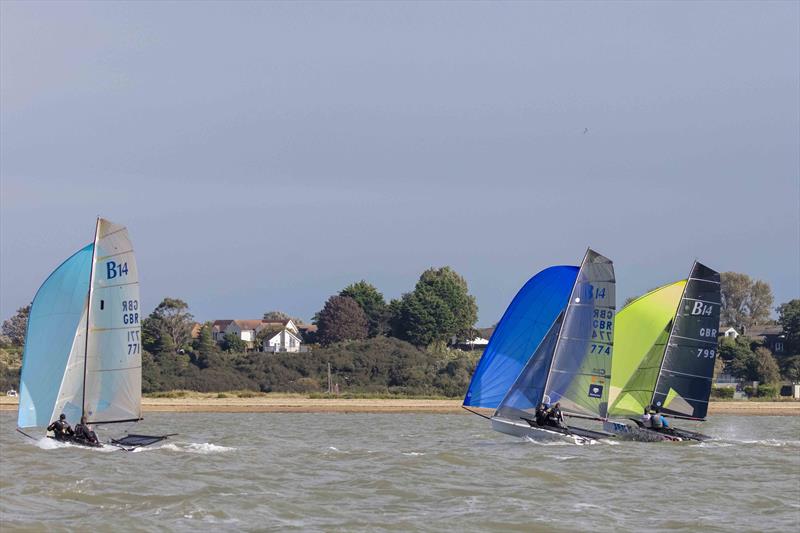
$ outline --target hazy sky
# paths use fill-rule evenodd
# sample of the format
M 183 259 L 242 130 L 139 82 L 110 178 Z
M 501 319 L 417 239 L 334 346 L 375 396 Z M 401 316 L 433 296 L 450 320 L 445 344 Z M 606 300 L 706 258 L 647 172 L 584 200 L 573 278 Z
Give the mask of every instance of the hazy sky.
M 686 276 L 695 257 L 719 271 L 742 271 L 771 283 L 778 303 L 800 296 L 800 4 L 796 2 L 614 3 L 191 3 L 16 3 L 0 3 L 0 256 L 0 313 L 4 319 L 31 300 L 42 280 L 66 257 L 92 239 L 96 214 L 128 226 L 137 252 L 146 311 L 167 295 L 187 300 L 198 319 L 253 318 L 276 308 L 308 320 L 332 293 L 363 277 L 391 299 L 411 289 L 424 268 L 449 264 L 466 278 L 480 308 L 480 325 L 495 323 L 519 287 L 535 272 L 552 264 L 577 264 L 589 244 L 615 261 L 619 304 L 626 297 Z

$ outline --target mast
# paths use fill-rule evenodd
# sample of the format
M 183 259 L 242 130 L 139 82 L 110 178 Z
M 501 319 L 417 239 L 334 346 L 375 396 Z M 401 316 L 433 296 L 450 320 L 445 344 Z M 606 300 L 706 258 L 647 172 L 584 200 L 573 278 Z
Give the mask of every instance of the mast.
M 89 289 L 87 293 L 87 311 L 84 350 L 83 384 L 82 389 L 81 417 L 85 416 L 86 407 L 85 403 L 86 393 L 86 381 L 88 365 L 88 346 L 90 326 L 91 301 L 93 290 L 95 270 L 95 263 L 97 251 L 97 242 L 99 231 L 100 217 L 98 216 L 96 221 L 96 225 L 93 242 L 92 258 L 91 262 L 89 284 Z
M 672 321 L 670 332 L 661 355 L 661 361 L 651 397 L 650 406 L 652 409 L 656 393 L 661 377 L 666 356 L 666 352 L 670 345 L 678 318 L 679 313 L 688 287 L 693 273 L 698 260 L 695 260 L 691 268 L 687 281 L 682 290 L 681 296 Z

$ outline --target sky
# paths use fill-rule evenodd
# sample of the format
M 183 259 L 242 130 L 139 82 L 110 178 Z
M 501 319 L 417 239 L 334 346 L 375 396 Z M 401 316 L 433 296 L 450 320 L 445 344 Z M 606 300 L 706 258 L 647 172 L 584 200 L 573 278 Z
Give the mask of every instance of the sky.
M 30 302 L 40 284 L 64 259 L 91 240 L 97 214 L 128 226 L 137 255 L 145 311 L 167 296 L 185 299 L 197 319 L 258 318 L 267 310 L 281 310 L 308 321 L 328 297 L 354 281 L 367 279 L 389 299 L 411 290 L 423 270 L 448 264 L 465 277 L 478 302 L 480 326 L 495 324 L 523 282 L 547 265 L 579 263 L 588 245 L 615 261 L 618 301 L 686 276 L 694 258 L 719 271 L 741 271 L 771 284 L 777 304 L 800 296 L 800 2 L 319 3 L 215 2 L 4 2 L 0 3 L 0 319 Z

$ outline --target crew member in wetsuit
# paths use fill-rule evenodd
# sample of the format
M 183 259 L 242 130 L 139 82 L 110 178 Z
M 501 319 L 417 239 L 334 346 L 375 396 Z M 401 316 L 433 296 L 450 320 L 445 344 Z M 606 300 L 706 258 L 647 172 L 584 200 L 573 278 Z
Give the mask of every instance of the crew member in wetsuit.
M 654 414 L 652 418 L 658 418 L 659 421 L 663 430 L 667 430 L 668 432 L 672 431 L 669 428 L 669 424 L 666 418 L 661 414 L 660 415 L 660 411 L 658 407 L 656 407 L 655 410 L 655 416 Z
M 88 426 L 86 415 L 82 416 L 79 424 L 75 426 L 74 436 L 74 440 L 83 444 L 91 446 L 99 446 L 100 444 L 95 432 Z
M 563 415 L 560 409 L 560 404 L 558 401 L 547 413 L 547 419 L 548 425 L 559 428 L 566 429 L 566 425 L 564 421 Z
M 547 421 L 547 410 L 548 406 L 544 403 L 540 403 L 537 407 L 535 413 L 535 420 L 538 425 L 542 426 L 546 425 Z
M 59 441 L 67 441 L 71 440 L 74 434 L 73 430 L 66 420 L 66 416 L 62 413 L 57 420 L 52 423 L 47 427 L 47 431 L 54 431 L 54 438 Z
M 650 428 L 654 430 L 658 431 L 662 430 L 664 426 L 663 423 L 663 417 L 657 413 L 654 409 L 649 410 L 650 418 Z
M 651 428 L 651 421 L 650 406 L 644 407 L 644 411 L 640 419 L 643 427 L 646 428 Z

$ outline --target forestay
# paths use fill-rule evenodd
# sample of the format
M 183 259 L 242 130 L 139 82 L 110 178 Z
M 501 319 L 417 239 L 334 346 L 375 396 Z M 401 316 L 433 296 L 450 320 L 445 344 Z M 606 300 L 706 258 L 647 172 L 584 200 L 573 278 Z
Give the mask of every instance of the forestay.
M 500 403 L 526 364 L 530 360 L 555 320 L 565 307 L 578 272 L 578 266 L 554 266 L 541 271 L 529 280 L 516 295 L 498 324 L 476 368 L 464 401 L 465 406 L 496 408 Z

